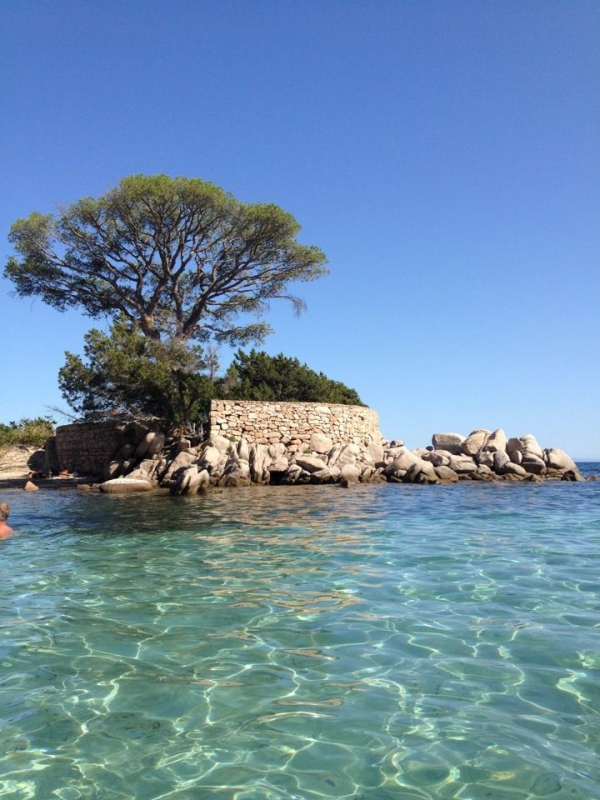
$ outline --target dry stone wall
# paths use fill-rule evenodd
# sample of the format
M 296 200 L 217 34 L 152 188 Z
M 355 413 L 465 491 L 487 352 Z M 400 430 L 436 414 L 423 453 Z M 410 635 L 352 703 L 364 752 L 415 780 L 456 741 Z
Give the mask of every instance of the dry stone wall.
M 382 438 L 379 428 L 379 415 L 368 407 L 336 404 L 283 402 L 236 401 L 212 400 L 210 414 L 211 434 L 217 434 L 236 440 L 244 438 L 251 443 L 271 445 L 281 443 L 291 447 L 309 444 L 312 436 L 319 433 L 329 437 L 334 445 L 339 443 L 363 445 L 373 441 L 379 443 Z
M 123 426 L 115 422 L 109 421 L 100 423 L 78 423 L 60 426 L 56 429 L 55 440 L 57 467 L 61 470 L 66 470 L 84 475 L 102 475 L 107 465 L 120 445 L 119 432 Z

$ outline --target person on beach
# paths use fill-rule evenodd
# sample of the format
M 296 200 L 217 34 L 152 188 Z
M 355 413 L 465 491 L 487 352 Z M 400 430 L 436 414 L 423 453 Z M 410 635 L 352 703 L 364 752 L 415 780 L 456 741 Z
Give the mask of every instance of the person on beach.
M 6 539 L 14 533 L 13 529 L 8 525 L 6 521 L 10 513 L 10 506 L 6 503 L 0 503 L 0 539 Z

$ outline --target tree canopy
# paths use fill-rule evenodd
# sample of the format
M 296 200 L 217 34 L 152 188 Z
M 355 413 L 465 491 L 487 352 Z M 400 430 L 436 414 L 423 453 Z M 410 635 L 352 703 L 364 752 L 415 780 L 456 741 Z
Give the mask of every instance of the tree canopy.
M 259 342 L 270 329 L 264 322 L 248 322 L 247 314 L 258 316 L 272 299 L 283 298 L 291 301 L 298 311 L 304 304 L 289 292 L 289 283 L 312 280 L 325 274 L 325 256 L 317 247 L 302 245 L 295 240 L 300 228 L 294 217 L 274 204 L 243 203 L 213 184 L 197 179 L 137 175 L 122 179 L 118 186 L 96 199 L 88 196 L 54 214 L 35 213 L 14 223 L 8 236 L 17 254 L 9 259 L 4 273 L 14 284 L 19 297 L 38 296 L 58 310 L 78 308 L 91 317 L 124 318 L 138 326 L 144 336 L 154 339 L 209 340 L 232 343 Z
M 325 402 L 352 405 L 363 405 L 357 392 L 342 383 L 328 378 L 321 372 L 317 373 L 295 358 L 291 358 L 283 355 L 269 356 L 266 352 L 253 350 L 248 353 L 238 350 L 230 367 L 218 390 L 219 395 L 232 399 L 274 401 Z
M 84 419 L 99 419 L 115 412 L 138 418 L 155 417 L 173 424 L 192 425 L 207 416 L 215 389 L 214 379 L 217 366 L 213 355 L 205 353 L 200 346 L 175 339 L 160 341 L 145 336 L 123 316 L 113 324 L 107 333 L 92 328 L 85 336 L 84 359 L 67 351 L 65 364 L 59 372 L 59 386 L 64 397 L 72 408 Z
M 319 402 L 361 405 L 361 401 L 356 391 L 313 370 L 298 360 L 283 355 L 271 356 L 261 351 L 237 352 L 231 365 L 223 377 L 217 375 L 218 365 L 216 356 L 199 345 L 177 340 L 158 341 L 145 336 L 128 320 L 121 318 L 112 325 L 108 333 L 93 329 L 85 335 L 84 358 L 67 352 L 65 365 L 59 371 L 59 385 L 64 398 L 81 418 L 89 420 L 101 419 L 117 412 L 137 419 L 153 417 L 174 425 L 193 426 L 206 420 L 210 409 L 210 400 L 216 397 L 249 400 Z

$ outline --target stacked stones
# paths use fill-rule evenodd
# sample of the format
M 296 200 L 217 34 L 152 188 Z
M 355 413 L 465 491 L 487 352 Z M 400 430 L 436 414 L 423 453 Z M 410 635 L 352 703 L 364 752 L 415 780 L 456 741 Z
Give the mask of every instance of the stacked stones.
M 46 454 L 46 468 L 56 474 L 63 470 L 71 472 L 76 471 L 82 474 L 95 474 L 99 465 L 108 463 L 120 444 L 119 429 L 134 428 L 135 424 L 123 425 L 110 421 L 87 424 L 75 423 L 57 427 L 55 436 L 48 439 L 45 446 Z
M 148 432 L 135 447 L 131 445 L 121 451 L 109 467 L 109 481 L 101 486 L 103 491 L 125 490 L 130 480 L 132 492 L 156 486 L 167 487 L 175 495 L 193 495 L 212 486 L 232 487 L 273 484 L 280 485 L 370 482 L 391 482 L 437 484 L 471 480 L 540 481 L 544 479 L 582 480 L 575 463 L 565 452 L 556 448 L 542 449 L 533 435 L 508 439 L 502 430 L 490 431 L 478 428 L 466 437 L 453 433 L 434 434 L 432 447 L 408 451 L 402 442 L 371 438 L 358 443 L 335 443 L 324 433 L 314 433 L 306 446 L 250 442 L 244 437 L 235 440 L 216 434 L 195 447 L 188 439 L 167 440 L 162 432 Z
M 244 438 L 253 443 L 269 445 L 285 443 L 287 451 L 303 450 L 309 444 L 314 433 L 319 432 L 324 433 L 332 439 L 333 443 L 347 443 L 360 444 L 366 439 L 380 439 L 378 412 L 364 406 L 315 403 L 212 400 L 211 405 L 211 433 L 240 440 Z

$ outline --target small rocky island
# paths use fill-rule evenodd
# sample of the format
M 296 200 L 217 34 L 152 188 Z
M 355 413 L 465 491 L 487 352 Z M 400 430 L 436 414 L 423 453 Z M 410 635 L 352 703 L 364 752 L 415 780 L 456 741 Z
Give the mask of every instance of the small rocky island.
M 447 484 L 462 481 L 503 481 L 584 480 L 572 458 L 559 448 L 542 448 L 533 434 L 510 438 L 501 430 L 474 429 L 467 437 L 456 433 L 435 433 L 429 446 L 410 450 L 399 440 L 388 441 L 381 436 L 377 412 L 365 407 L 298 403 L 235 402 L 212 401 L 210 429 L 206 437 L 167 433 L 136 423 L 111 422 L 62 426 L 47 444 L 46 457 L 50 469 L 95 476 L 94 484 L 103 492 L 138 492 L 161 488 L 175 495 L 190 495 L 216 487 L 240 487 L 254 485 L 271 485 L 381 483 Z

